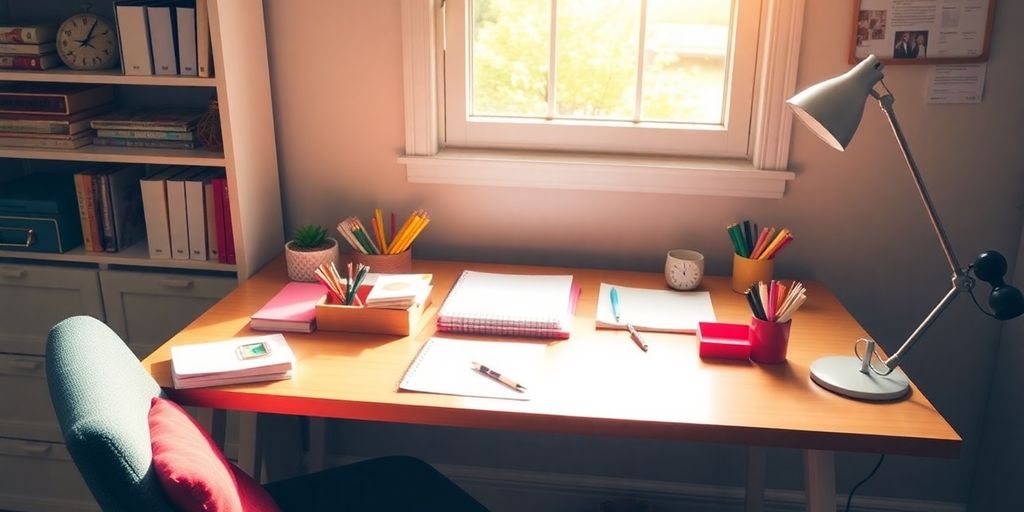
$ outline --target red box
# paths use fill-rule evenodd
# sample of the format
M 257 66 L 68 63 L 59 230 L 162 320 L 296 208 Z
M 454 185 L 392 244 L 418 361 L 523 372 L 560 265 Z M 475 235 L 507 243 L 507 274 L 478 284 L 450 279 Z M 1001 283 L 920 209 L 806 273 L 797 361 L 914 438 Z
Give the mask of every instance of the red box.
M 699 343 L 699 354 L 701 358 L 722 358 L 746 360 L 750 357 L 749 325 L 740 324 L 716 323 L 709 322 L 698 322 L 697 335 Z

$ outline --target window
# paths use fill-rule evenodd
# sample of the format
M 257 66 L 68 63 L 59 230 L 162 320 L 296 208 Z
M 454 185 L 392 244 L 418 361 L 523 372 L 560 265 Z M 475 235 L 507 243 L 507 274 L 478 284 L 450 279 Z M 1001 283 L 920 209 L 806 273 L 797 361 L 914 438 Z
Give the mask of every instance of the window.
M 760 0 L 461 0 L 447 0 L 444 12 L 444 146 L 449 147 L 523 148 L 552 150 L 732 157 L 746 156 Z
M 780 198 L 792 173 L 771 169 L 785 169 L 791 120 L 783 101 L 793 92 L 803 0 L 415 0 L 402 0 L 406 115 L 406 153 L 398 160 L 406 165 L 409 182 L 497 185 Z

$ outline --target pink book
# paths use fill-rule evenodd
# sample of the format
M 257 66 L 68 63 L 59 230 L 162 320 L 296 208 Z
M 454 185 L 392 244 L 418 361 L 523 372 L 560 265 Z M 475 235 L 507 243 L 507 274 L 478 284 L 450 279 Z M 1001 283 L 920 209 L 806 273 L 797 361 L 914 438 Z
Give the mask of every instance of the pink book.
M 315 304 L 327 294 L 327 288 L 319 283 L 289 282 L 269 301 L 258 311 L 250 317 L 250 327 L 255 330 L 310 333 L 315 329 Z

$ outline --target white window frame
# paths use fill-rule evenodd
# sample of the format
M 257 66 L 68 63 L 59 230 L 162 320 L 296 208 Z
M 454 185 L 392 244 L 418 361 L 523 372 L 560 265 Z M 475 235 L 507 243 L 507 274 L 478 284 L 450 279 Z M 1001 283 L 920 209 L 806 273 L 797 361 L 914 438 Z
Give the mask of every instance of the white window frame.
M 787 181 L 796 176 L 787 170 L 792 118 L 784 102 L 794 91 L 805 0 L 763 0 L 758 39 L 757 70 L 753 86 L 753 99 L 749 141 L 744 155 L 732 159 L 667 156 L 614 156 L 565 151 L 548 152 L 508 149 L 481 150 L 441 148 L 439 134 L 445 108 L 438 95 L 440 32 L 438 28 L 442 0 L 402 0 L 402 13 L 406 146 L 398 161 L 406 166 L 408 182 L 421 183 L 527 187 L 767 198 L 782 198 Z

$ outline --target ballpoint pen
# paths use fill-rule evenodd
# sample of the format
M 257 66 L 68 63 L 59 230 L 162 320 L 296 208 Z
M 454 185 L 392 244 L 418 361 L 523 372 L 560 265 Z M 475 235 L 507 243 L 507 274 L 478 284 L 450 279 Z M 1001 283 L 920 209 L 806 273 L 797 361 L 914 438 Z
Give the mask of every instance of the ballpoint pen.
M 486 376 L 495 380 L 505 385 L 518 392 L 526 392 L 526 387 L 508 377 L 478 362 L 474 361 L 472 363 L 472 368 Z
M 631 338 L 638 347 L 645 352 L 649 351 L 647 344 L 633 325 L 626 321 L 625 326 L 629 333 Z M 610 297 L 612 310 L 616 323 L 620 322 L 621 314 L 617 289 L 613 287 L 610 291 Z

